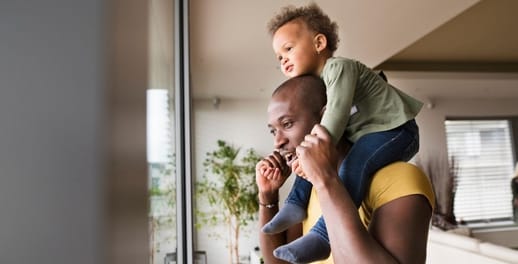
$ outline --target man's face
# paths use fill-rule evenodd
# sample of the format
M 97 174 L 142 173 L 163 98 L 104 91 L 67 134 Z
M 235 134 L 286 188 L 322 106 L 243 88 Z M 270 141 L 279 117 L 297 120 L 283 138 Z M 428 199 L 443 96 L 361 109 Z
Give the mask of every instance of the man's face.
M 297 100 L 297 96 L 293 95 L 288 92 L 282 92 L 273 96 L 268 107 L 268 127 L 274 138 L 274 146 L 285 158 L 289 165 L 294 160 L 295 156 L 295 149 L 302 141 L 305 135 L 309 134 L 313 126 L 319 122 L 319 116 L 309 111 L 307 106 L 301 104 L 301 100 Z

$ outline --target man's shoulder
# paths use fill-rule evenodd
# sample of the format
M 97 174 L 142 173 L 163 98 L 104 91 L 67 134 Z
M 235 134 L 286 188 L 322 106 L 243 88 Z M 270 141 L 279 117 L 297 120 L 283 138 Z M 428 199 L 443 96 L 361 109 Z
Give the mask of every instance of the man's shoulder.
M 377 208 L 388 202 L 407 195 L 418 194 L 425 196 L 433 208 L 435 199 L 432 186 L 427 176 L 423 171 L 413 164 L 406 162 L 395 162 L 384 167 L 377 172 L 373 177 L 365 202 L 369 203 L 373 208 Z
M 398 175 L 405 177 L 411 177 L 409 178 L 419 177 L 417 178 L 425 177 L 426 179 L 426 175 L 424 173 L 420 168 L 413 164 L 408 162 L 399 161 L 390 164 L 382 168 L 375 173 L 374 177 L 378 176 L 376 175 L 381 175 L 381 177 L 395 177 Z

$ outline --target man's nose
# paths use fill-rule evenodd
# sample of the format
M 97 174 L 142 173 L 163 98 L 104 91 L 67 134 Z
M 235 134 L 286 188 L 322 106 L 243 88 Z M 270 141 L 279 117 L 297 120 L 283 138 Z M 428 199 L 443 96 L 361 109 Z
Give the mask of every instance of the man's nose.
M 275 135 L 274 140 L 274 147 L 277 149 L 281 149 L 286 145 L 288 141 L 286 137 L 284 136 L 282 132 L 278 131 Z

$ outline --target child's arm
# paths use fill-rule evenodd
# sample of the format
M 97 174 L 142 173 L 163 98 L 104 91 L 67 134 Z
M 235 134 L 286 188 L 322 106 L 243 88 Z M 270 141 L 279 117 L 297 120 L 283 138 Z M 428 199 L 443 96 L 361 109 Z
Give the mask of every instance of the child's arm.
M 326 108 L 322 117 L 321 123 L 329 132 L 332 138 L 333 145 L 337 144 L 339 140 L 343 135 L 350 117 L 353 104 L 353 100 L 359 75 L 358 69 L 354 61 L 345 59 L 346 60 L 334 60 L 330 62 L 324 67 L 324 71 L 322 75 L 323 80 L 326 86 L 327 103 Z

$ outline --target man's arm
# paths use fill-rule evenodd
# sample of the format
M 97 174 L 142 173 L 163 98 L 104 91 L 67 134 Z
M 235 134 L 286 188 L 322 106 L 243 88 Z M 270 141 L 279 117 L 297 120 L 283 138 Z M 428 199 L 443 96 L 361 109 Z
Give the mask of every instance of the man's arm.
M 363 226 L 359 218 L 357 211 L 349 197 L 345 188 L 337 182 L 330 181 L 324 187 L 316 190 L 327 227 L 333 256 L 336 263 L 341 263 L 337 260 L 347 260 L 353 263 L 425 263 L 427 239 L 431 210 L 430 204 L 423 195 L 410 195 L 402 197 L 387 203 L 375 211 L 368 232 Z M 343 199 L 337 197 L 347 197 Z
M 262 160 L 256 165 L 256 181 L 259 191 L 259 230 L 275 216 L 279 209 L 279 189 L 284 183 L 291 172 L 284 159 L 278 152 L 274 152 Z M 273 256 L 273 250 L 280 246 L 297 238 L 302 235 L 302 229 L 300 224 L 289 228 L 287 231 L 276 234 L 266 234 L 260 231 L 259 232 L 260 250 L 265 263 L 271 264 L 282 263 L 287 263 L 278 259 Z
M 399 198 L 384 205 L 374 212 L 373 219 L 369 227 L 369 231 L 374 238 L 401 263 L 425 263 L 429 225 L 432 213 L 432 209 L 427 199 L 422 195 L 416 194 Z
M 282 263 L 288 263 L 274 257 L 273 252 L 276 248 L 289 242 L 293 240 L 302 235 L 302 229 L 300 224 L 289 228 L 287 231 L 276 234 L 267 234 L 259 231 L 260 248 L 261 252 L 264 262 L 269 264 Z M 265 204 L 275 204 L 276 206 L 269 208 L 265 206 L 260 206 L 259 211 L 259 228 L 263 227 L 267 223 L 273 218 L 278 211 L 278 202 L 278 192 L 275 198 L 266 198 L 264 194 L 259 196 L 260 203 Z M 268 203 L 262 203 L 264 202 L 268 201 Z
M 402 197 L 387 203 L 376 210 L 368 231 L 366 230 L 360 220 L 358 212 L 347 191 L 338 177 L 336 153 L 330 142 L 329 133 L 321 126 L 317 125 L 297 149 L 300 165 L 308 180 L 313 183 L 326 224 L 330 240 L 332 254 L 335 263 L 341 263 L 345 260 L 352 263 L 423 263 L 426 255 L 426 248 L 428 228 L 432 210 L 427 200 L 421 195 L 411 195 Z

